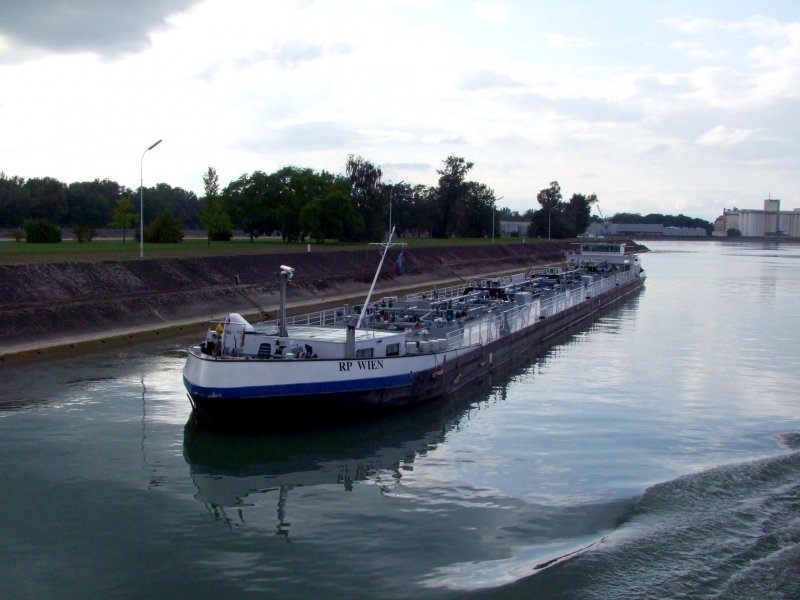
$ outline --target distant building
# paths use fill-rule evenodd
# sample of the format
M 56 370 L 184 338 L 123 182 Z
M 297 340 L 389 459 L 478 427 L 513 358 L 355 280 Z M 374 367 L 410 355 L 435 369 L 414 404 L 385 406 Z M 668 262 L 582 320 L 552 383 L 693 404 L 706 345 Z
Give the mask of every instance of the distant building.
M 499 220 L 499 233 L 500 237 L 508 237 L 513 236 L 526 237 L 531 221 L 521 221 Z
M 591 224 L 582 235 L 586 237 L 613 236 L 617 237 L 630 236 L 636 236 L 657 237 L 661 236 L 700 237 L 707 237 L 707 231 L 703 228 L 694 228 L 665 226 L 662 224 L 640 224 L 610 223 L 606 224 L 596 222 Z
M 785 211 L 780 211 L 780 199 L 770 199 L 764 199 L 764 209 L 723 209 L 723 214 L 715 220 L 714 229 L 714 236 L 726 236 L 729 230 L 738 230 L 743 237 L 785 237 L 796 238 L 800 237 L 800 209 Z

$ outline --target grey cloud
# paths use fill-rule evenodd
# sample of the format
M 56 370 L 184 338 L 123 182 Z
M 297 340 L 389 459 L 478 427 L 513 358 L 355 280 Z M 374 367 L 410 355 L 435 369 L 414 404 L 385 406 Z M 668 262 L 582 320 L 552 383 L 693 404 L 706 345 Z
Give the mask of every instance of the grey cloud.
M 119 0 L 4 0 L 0 5 L 0 36 L 9 40 L 12 51 L 20 55 L 32 50 L 51 52 L 93 52 L 103 56 L 113 56 L 120 53 L 140 51 L 149 44 L 149 35 L 153 31 L 166 26 L 167 17 L 185 10 L 200 0 L 151 0 L 135 3 Z

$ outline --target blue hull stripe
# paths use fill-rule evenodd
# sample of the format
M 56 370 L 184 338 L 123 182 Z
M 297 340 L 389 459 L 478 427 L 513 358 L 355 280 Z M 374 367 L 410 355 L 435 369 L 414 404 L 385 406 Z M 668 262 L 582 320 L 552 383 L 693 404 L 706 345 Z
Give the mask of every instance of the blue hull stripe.
M 257 398 L 286 397 L 315 394 L 351 392 L 408 386 L 413 382 L 413 375 L 409 373 L 390 377 L 336 381 L 314 382 L 286 385 L 256 386 L 246 386 L 225 388 L 207 387 L 191 384 L 184 375 L 184 385 L 191 396 L 219 398 Z

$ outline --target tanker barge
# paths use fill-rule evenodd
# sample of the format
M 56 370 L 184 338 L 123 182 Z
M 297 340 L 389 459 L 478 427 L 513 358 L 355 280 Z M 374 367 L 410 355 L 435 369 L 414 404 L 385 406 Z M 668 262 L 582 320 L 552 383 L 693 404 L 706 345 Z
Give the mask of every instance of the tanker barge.
M 371 297 L 380 267 L 366 300 L 362 305 L 346 306 L 286 318 L 287 285 L 295 270 L 288 266 L 280 267 L 281 305 L 278 319 L 253 325 L 234 312 L 210 325 L 205 340 L 189 348 L 183 378 L 195 415 L 201 423 L 220 428 L 278 430 L 305 424 L 349 420 L 425 402 L 455 392 L 488 376 L 491 372 L 597 312 L 641 289 L 646 278 L 637 255 L 625 252 L 625 243 L 595 242 L 578 244 L 566 255 L 566 268 L 554 267 L 464 283 L 402 297 L 385 297 L 373 302 Z

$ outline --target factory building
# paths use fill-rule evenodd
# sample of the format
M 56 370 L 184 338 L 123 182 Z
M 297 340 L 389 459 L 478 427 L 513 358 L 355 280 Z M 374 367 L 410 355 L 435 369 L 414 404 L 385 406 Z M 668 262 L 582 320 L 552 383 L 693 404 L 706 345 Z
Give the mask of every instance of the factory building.
M 743 237 L 781 237 L 796 238 L 800 237 L 800 209 L 785 211 L 780 210 L 780 199 L 770 199 L 764 199 L 764 209 L 724 209 L 722 215 L 715 220 L 714 229 L 714 236 L 726 236 L 730 230 L 738 230 Z

